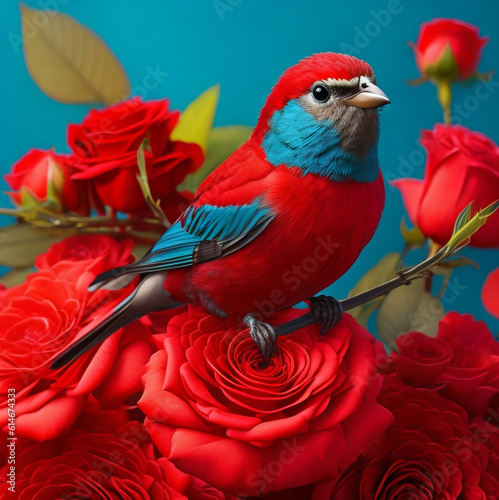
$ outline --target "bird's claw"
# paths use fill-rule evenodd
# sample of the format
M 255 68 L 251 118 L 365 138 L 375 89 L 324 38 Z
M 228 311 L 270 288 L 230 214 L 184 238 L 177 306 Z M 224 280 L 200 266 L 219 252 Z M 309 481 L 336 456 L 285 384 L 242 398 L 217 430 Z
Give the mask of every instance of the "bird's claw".
M 315 322 L 321 325 L 319 335 L 326 335 L 340 320 L 343 314 L 343 310 L 340 302 L 329 296 L 322 295 L 310 298 L 310 306 Z
M 264 359 L 270 357 L 274 349 L 276 335 L 273 327 L 267 323 L 257 320 L 253 314 L 247 314 L 243 320 L 244 323 L 249 327 L 251 336 L 256 344 Z

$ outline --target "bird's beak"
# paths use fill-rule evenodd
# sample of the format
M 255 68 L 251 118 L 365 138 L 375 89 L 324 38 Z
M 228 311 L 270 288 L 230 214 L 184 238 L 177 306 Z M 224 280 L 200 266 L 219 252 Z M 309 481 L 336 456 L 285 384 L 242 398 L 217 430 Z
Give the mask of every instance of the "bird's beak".
M 376 108 L 390 103 L 390 101 L 382 90 L 371 82 L 363 81 L 360 85 L 358 92 L 351 96 L 342 99 L 343 104 L 366 109 Z

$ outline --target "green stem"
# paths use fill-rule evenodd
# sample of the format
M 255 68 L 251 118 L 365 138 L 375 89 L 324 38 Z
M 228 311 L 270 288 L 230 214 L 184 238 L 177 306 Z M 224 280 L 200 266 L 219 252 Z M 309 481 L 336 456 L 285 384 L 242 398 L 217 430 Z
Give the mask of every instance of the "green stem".
M 451 113 L 452 93 L 451 80 L 442 80 L 438 82 L 438 99 L 443 109 L 444 117 L 444 123 L 451 124 Z
M 431 269 L 447 257 L 456 252 L 443 247 L 424 261 L 413 267 L 403 271 L 399 271 L 397 277 L 391 280 L 350 298 L 339 301 L 344 311 L 348 310 L 368 302 L 382 296 L 395 289 L 403 285 L 409 285 L 412 280 L 422 278 L 426 278 L 431 275 Z M 286 335 L 315 322 L 315 318 L 311 311 L 303 315 L 275 328 L 276 336 Z
M 428 258 L 430 258 L 437 254 L 441 247 L 441 245 L 430 240 L 431 242 L 431 246 L 429 251 Z M 425 291 L 431 294 L 432 290 L 433 282 L 433 274 L 431 274 L 426 278 L 425 283 Z
M 412 249 L 412 245 L 408 243 L 405 243 L 404 247 L 401 253 L 398 261 L 396 267 L 396 269 L 399 269 L 402 265 L 403 267 L 403 261 L 404 259 Z
M 18 209 L 14 209 L 0 208 L 0 215 L 4 215 L 16 217 L 21 217 L 21 211 Z

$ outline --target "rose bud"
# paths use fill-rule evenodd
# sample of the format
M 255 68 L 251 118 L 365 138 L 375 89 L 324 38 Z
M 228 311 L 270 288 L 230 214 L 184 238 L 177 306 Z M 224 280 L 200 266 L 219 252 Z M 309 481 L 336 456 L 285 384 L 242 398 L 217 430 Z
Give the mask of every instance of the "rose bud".
M 70 180 L 70 176 L 73 172 L 73 161 L 71 156 L 55 154 L 51 151 L 32 149 L 15 164 L 10 174 L 5 175 L 5 179 L 14 192 L 9 193 L 13 202 L 19 206 L 23 206 L 23 192 L 27 192 L 31 198 L 35 198 L 41 203 L 45 202 L 49 196 L 60 205 L 63 211 L 70 211 L 82 215 L 89 215 L 89 199 L 86 182 Z
M 488 80 L 492 73 L 480 74 L 476 72 L 481 56 L 482 49 L 488 41 L 487 37 L 479 38 L 479 29 L 473 25 L 452 19 L 437 19 L 422 24 L 417 43 L 410 43 L 414 50 L 416 58 L 416 63 L 423 77 L 411 82 L 414 86 L 429 79 L 438 86 L 438 99 L 444 111 L 444 119 L 446 123 L 451 123 L 451 115 L 450 111 L 452 96 L 451 85 L 453 81 L 467 80 L 472 78 L 484 80 Z
M 479 38 L 479 29 L 475 26 L 455 19 L 436 19 L 430 22 L 422 24 L 417 43 L 413 45 L 417 65 L 422 74 L 437 80 L 441 79 L 464 80 L 470 77 L 475 73 L 480 61 L 482 49 L 488 41 L 488 37 Z

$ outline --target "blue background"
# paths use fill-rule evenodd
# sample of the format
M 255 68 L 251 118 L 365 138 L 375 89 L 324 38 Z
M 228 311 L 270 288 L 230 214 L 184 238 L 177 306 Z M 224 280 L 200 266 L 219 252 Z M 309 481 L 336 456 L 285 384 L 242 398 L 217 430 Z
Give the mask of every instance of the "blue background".
M 205 89 L 221 82 L 221 95 L 215 125 L 244 124 L 254 126 L 267 94 L 283 70 L 305 56 L 322 51 L 349 52 L 369 62 L 376 72 L 378 83 L 393 102 L 382 115 L 380 162 L 386 178 L 423 177 L 424 157 L 417 140 L 421 130 L 430 128 L 443 117 L 436 99 L 436 89 L 429 83 L 413 89 L 404 82 L 418 76 L 412 51 L 407 45 L 407 41 L 416 41 L 420 24 L 436 17 L 454 17 L 479 26 L 482 34 L 490 37 L 479 70 L 488 71 L 498 67 L 499 35 L 496 31 L 499 14 L 499 2 L 492 0 L 473 2 L 449 0 L 358 0 L 354 2 L 325 1 L 211 0 L 202 1 L 142 0 L 27 0 L 27 4 L 35 8 L 58 8 L 91 28 L 105 40 L 125 67 L 136 93 L 144 95 L 141 85 L 150 67 L 169 74 L 162 78 L 155 89 L 146 92 L 145 99 L 169 97 L 174 108 L 182 109 Z M 43 95 L 26 71 L 20 38 L 21 30 L 19 9 L 16 1 L 8 0 L 1 3 L 0 24 L 0 49 L 2 68 L 0 80 L 1 118 L 0 174 L 8 172 L 12 164 L 33 147 L 45 149 L 54 146 L 58 152 L 66 152 L 65 131 L 68 123 L 81 121 L 89 106 L 60 104 Z M 344 297 L 364 272 L 390 251 L 400 251 L 403 245 L 398 227 L 404 211 L 399 192 L 387 186 L 387 203 L 380 227 L 373 240 L 350 271 L 330 289 L 336 297 Z M 499 265 L 498 252 L 467 249 L 465 254 L 481 262 L 480 272 L 468 267 L 454 273 L 460 284 L 467 287 L 445 308 L 471 313 L 487 322 L 496 334 L 499 330 L 499 322 L 487 314 L 480 303 L 480 289 L 488 272 Z M 482 132 L 499 142 L 499 86 L 492 87 L 487 98 L 481 101 L 467 99 L 476 89 L 455 86 L 454 103 L 467 105 L 466 115 L 458 120 L 465 126 Z M 3 194 L 0 199 L 2 207 L 11 205 Z M 0 220 L 0 224 L 12 223 L 6 216 Z

